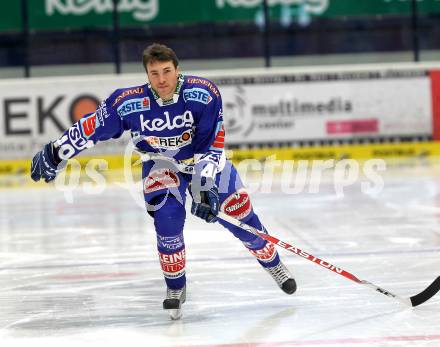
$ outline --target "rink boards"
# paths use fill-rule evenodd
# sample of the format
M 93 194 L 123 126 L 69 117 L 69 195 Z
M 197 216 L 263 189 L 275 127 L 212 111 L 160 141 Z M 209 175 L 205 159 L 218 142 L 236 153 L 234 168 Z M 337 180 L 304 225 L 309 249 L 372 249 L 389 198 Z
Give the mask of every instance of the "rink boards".
M 227 154 L 236 166 L 247 169 L 249 165 L 253 166 L 253 162 L 264 163 L 272 160 L 291 161 L 295 167 L 300 161 L 326 161 L 330 160 L 339 161 L 346 159 L 352 159 L 362 162 L 369 159 L 383 159 L 388 163 L 407 161 L 407 163 L 436 162 L 440 159 L 440 142 L 414 142 L 412 143 L 377 144 L 329 146 L 294 148 L 290 147 L 228 150 Z M 87 166 L 93 170 L 100 172 L 109 181 L 119 181 L 124 179 L 127 172 L 138 178 L 141 172 L 139 158 L 135 153 L 131 156 L 126 157 L 119 155 L 105 155 L 89 156 L 81 155 L 71 160 L 67 170 L 81 166 L 83 175 Z M 0 187 L 15 187 L 27 184 L 38 185 L 29 179 L 30 167 L 30 160 L 8 160 L 0 161 Z M 281 166 L 274 170 L 281 170 Z

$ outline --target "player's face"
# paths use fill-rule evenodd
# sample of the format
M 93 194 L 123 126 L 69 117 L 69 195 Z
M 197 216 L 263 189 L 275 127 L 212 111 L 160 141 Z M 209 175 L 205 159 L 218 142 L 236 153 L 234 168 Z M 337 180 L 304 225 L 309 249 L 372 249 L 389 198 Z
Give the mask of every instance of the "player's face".
M 155 61 L 147 64 L 147 73 L 150 84 L 160 97 L 165 100 L 172 98 L 172 97 L 177 85 L 179 71 L 179 67 L 175 68 L 172 61 L 165 62 Z

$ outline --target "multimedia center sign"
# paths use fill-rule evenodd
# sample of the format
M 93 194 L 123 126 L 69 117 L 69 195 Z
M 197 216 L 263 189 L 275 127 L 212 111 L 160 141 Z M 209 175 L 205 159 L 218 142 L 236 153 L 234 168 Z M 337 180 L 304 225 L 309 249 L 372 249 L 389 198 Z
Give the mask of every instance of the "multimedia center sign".
M 118 0 L 118 9 L 121 27 L 130 27 L 142 25 L 189 23 L 245 21 L 255 21 L 261 23 L 263 10 L 262 8 L 263 0 L 187 0 L 183 1 L 169 0 Z M 110 27 L 112 23 L 113 0 L 28 0 L 29 16 L 29 23 L 32 30 L 54 30 Z M 280 20 L 284 23 L 288 23 L 295 19 L 314 16 L 333 17 L 342 16 L 411 15 L 411 0 L 268 0 L 271 18 L 275 20 Z M 0 30 L 11 30 L 20 31 L 22 26 L 21 1 L 4 1 L 0 15 Z M 417 0 L 418 10 L 420 14 L 433 13 L 440 13 L 440 1 L 434 0 Z
M 428 74 L 423 71 L 382 72 L 378 71 L 366 71 L 358 73 L 349 72 L 284 75 L 266 75 L 259 77 L 246 76 L 229 80 L 225 78 L 218 80 L 222 94 L 228 145 L 271 145 L 275 143 L 286 143 L 330 141 L 353 139 L 371 139 L 408 137 L 412 138 L 433 136 L 433 118 L 431 90 L 431 81 Z

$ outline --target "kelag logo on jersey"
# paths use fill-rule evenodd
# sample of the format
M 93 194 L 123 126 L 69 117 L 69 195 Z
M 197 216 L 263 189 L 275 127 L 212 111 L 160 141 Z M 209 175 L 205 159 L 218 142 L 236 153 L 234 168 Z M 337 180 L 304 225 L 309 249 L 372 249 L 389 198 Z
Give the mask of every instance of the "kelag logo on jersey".
M 188 127 L 192 127 L 194 120 L 193 116 L 191 111 L 186 110 L 183 115 L 170 116 L 170 113 L 167 111 L 164 112 L 165 120 L 161 118 L 156 117 L 151 119 L 145 119 L 143 114 L 140 115 L 140 123 L 142 132 L 147 131 L 162 131 L 166 129 L 171 130 L 178 128 Z
M 128 100 L 123 103 L 117 108 L 117 112 L 120 117 L 123 117 L 128 115 L 132 113 L 150 110 L 150 101 L 149 97 L 145 97 L 143 98 L 139 98 Z
M 199 102 L 204 104 L 208 104 L 211 102 L 212 98 L 210 94 L 206 90 L 199 88 L 190 88 L 192 89 L 187 89 L 183 90 L 183 97 L 185 102 L 188 101 L 194 101 Z

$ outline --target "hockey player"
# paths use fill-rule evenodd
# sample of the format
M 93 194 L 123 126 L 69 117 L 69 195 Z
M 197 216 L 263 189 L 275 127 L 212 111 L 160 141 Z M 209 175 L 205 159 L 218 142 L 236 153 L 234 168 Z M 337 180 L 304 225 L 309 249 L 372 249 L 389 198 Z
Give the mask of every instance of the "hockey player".
M 191 213 L 210 223 L 217 221 L 237 237 L 271 276 L 285 293 L 292 294 L 296 291 L 296 282 L 281 261 L 273 244 L 217 218 L 219 210 L 252 226 L 266 232 L 258 217 L 253 210 L 249 197 L 233 165 L 225 158 L 224 149 L 225 130 L 223 125 L 222 102 L 220 92 L 214 83 L 204 78 L 182 75 L 179 71 L 178 60 L 173 50 L 163 45 L 153 43 L 143 51 L 143 63 L 149 82 L 143 85 L 116 90 L 102 102 L 94 113 L 85 115 L 58 139 L 45 145 L 43 149 L 34 156 L 31 166 L 31 176 L 34 181 L 42 179 L 48 182 L 53 180 L 65 161 L 101 141 L 120 137 L 124 131 L 130 131 L 137 151 L 148 155 L 149 160 L 143 162 L 142 171 L 144 195 L 148 213 L 154 218 L 159 258 L 167 288 L 166 298 L 163 302 L 163 309 L 169 310 L 172 320 L 181 317 L 181 305 L 185 302 L 186 294 L 184 224 L 186 216 L 185 203 L 187 191 L 193 199 Z

